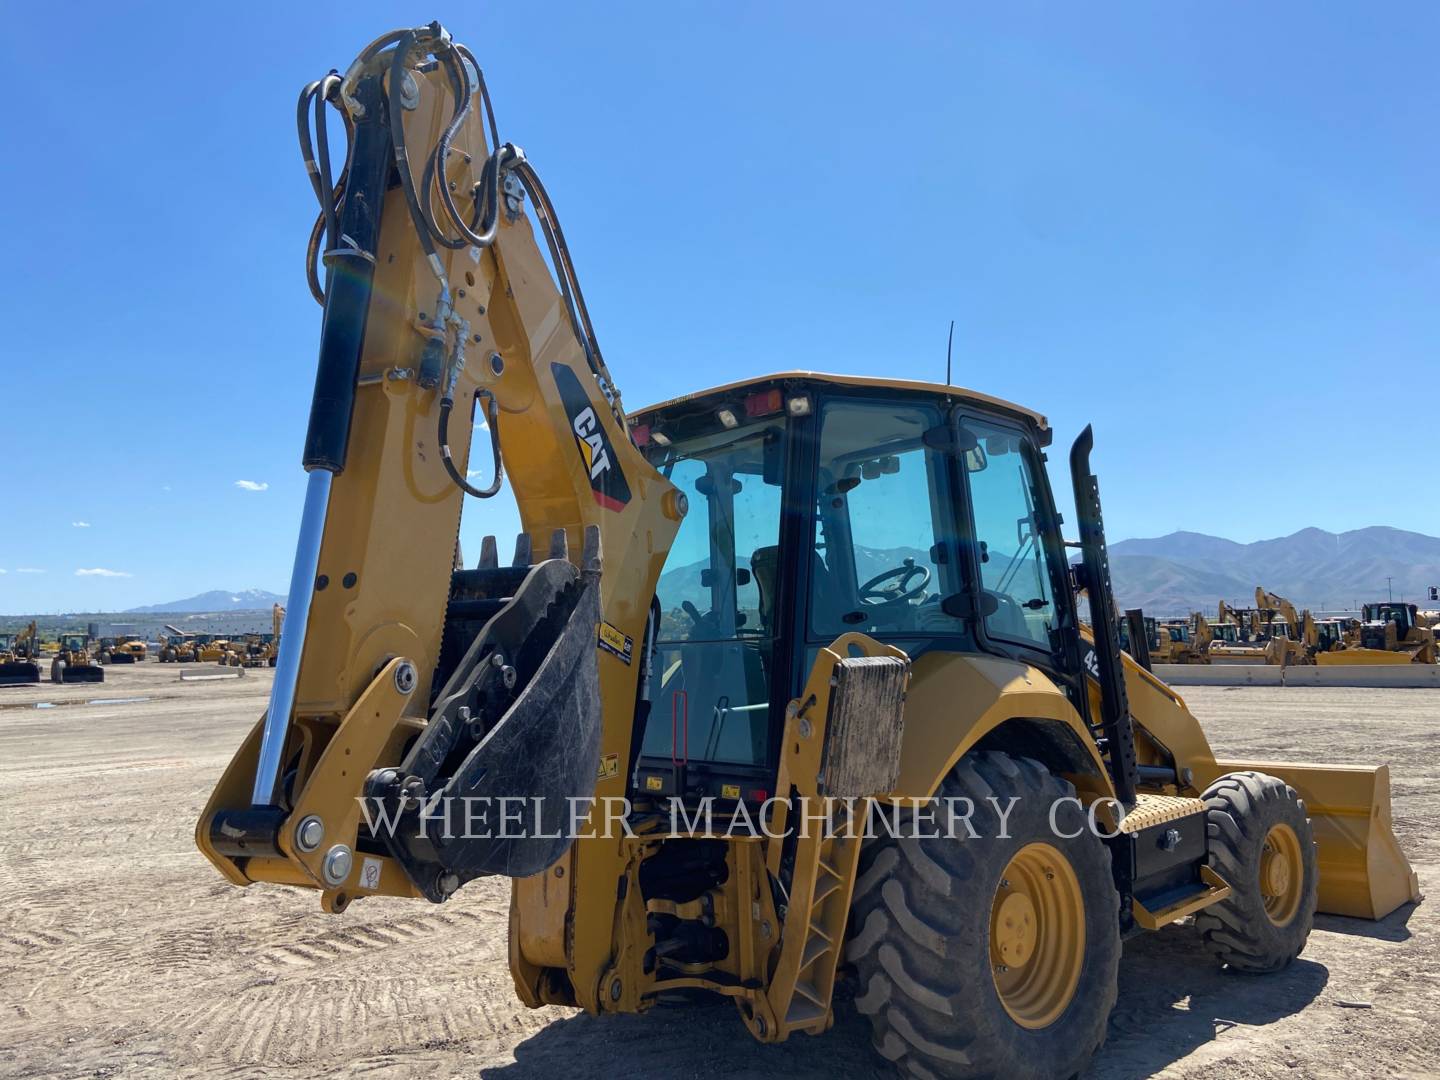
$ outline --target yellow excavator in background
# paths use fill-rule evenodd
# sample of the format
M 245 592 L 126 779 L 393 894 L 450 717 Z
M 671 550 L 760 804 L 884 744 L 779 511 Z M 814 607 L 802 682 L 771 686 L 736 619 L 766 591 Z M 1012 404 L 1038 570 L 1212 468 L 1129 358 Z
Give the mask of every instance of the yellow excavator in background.
M 62 633 L 59 637 L 57 654 L 51 662 L 50 675 L 52 683 L 89 682 L 104 682 L 104 670 L 91 654 L 91 640 L 86 633 Z
M 1423 663 L 1432 664 L 1437 662 L 1436 632 L 1423 624 L 1415 604 L 1391 602 L 1365 604 L 1358 629 L 1347 637 L 1343 646 L 1318 654 L 1317 663 L 1328 666 Z
M 40 669 L 38 661 L 37 623 L 33 620 L 18 633 L 0 634 L 0 685 L 16 685 L 40 682 Z
M 1267 663 L 1286 666 L 1314 664 L 1319 647 L 1319 637 L 1315 622 L 1309 609 L 1298 611 L 1292 603 L 1285 598 L 1257 586 L 1255 593 L 1256 607 L 1260 612 L 1270 640 L 1267 649 Z M 1277 615 L 1282 625 L 1277 625 Z
M 1248 972 L 1281 969 L 1304 947 L 1316 909 L 1376 919 L 1419 895 L 1390 827 L 1387 768 L 1219 760 L 1181 698 L 1121 654 L 1088 427 L 1069 452 L 1082 560 L 1072 569 L 1043 460 L 1053 429 L 1035 410 L 950 385 L 794 372 L 724 385 L 631 413 L 609 376 L 553 205 L 528 157 L 501 139 L 476 57 L 436 24 L 383 34 L 344 70 L 307 85 L 300 98 L 303 155 L 322 210 L 309 244 L 308 279 L 324 310 L 304 465 L 309 476 L 270 707 L 239 748 L 196 824 L 197 846 L 228 881 L 310 887 L 328 913 L 377 894 L 440 904 L 481 875 L 512 878 L 508 962 L 523 1002 L 631 1014 L 682 991 L 728 996 L 751 1035 L 766 1043 L 829 1029 L 836 979 L 851 972 L 879 1053 L 917 1076 L 1063 1078 L 1080 1071 L 1107 1033 L 1123 938 L 1188 917 L 1219 961 Z M 508 475 L 524 527 L 508 566 L 488 536 L 475 566 L 456 566 L 463 496 L 492 497 Z M 490 484 L 470 482 L 472 413 L 488 427 Z M 343 173 L 332 180 L 324 120 L 340 110 L 349 140 Z M 1094 631 L 1079 624 L 1078 591 L 1088 592 Z

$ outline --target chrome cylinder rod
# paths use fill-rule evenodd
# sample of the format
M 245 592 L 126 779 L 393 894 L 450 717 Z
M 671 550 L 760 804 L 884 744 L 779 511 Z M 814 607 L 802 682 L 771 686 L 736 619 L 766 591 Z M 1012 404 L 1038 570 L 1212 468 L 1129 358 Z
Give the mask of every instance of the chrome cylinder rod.
M 253 806 L 274 806 L 282 759 L 294 705 L 301 661 L 318 570 L 322 537 L 324 533 L 333 473 L 326 469 L 318 468 L 309 472 L 300 532 L 293 567 L 272 690 L 263 730 L 252 796 Z

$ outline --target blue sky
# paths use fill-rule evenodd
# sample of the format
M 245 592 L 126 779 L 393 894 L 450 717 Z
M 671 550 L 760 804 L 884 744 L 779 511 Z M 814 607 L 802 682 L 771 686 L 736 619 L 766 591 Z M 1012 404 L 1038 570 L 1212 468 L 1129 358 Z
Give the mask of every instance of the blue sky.
M 553 4 L 537 19 L 525 5 L 156 4 L 91 6 L 56 38 L 54 6 L 10 4 L 0 55 L 14 90 L 0 194 L 7 256 L 0 264 L 0 424 L 8 470 L 0 544 L 0 611 L 114 609 L 223 587 L 285 590 L 304 479 L 298 464 L 320 321 L 301 274 L 313 199 L 294 145 L 296 91 L 394 24 L 442 18 L 486 67 L 504 137 L 525 147 L 555 197 L 611 367 L 632 406 L 748 374 L 791 367 L 941 379 L 947 320 L 956 319 L 956 381 L 1045 410 L 1057 429 L 1056 466 L 1077 429 L 1092 420 L 1112 539 L 1188 528 L 1250 541 L 1312 525 L 1338 530 L 1382 523 L 1440 534 L 1435 485 L 1440 298 L 1440 71 L 1433 58 L 1440 8 L 1418 4 L 815 5 Z M 470 506 L 463 536 L 472 554 L 483 531 L 513 534 L 514 508 Z

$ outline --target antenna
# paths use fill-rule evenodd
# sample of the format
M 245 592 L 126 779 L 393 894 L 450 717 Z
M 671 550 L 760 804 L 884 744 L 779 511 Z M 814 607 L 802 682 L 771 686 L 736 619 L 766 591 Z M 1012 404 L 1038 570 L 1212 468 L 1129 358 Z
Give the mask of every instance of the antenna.
M 947 351 L 946 386 L 952 385 L 952 371 L 951 367 L 953 340 L 954 325 L 955 325 L 953 318 L 950 322 L 949 333 L 947 340 Z

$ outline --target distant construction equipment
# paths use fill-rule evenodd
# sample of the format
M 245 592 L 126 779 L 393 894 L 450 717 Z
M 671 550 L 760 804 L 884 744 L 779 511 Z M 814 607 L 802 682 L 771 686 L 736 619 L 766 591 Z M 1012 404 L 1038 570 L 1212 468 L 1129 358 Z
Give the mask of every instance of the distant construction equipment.
M 167 636 L 162 636 L 158 660 L 162 663 L 184 663 L 193 662 L 198 659 L 198 651 L 192 636 L 172 625 L 165 623 L 165 629 L 171 633 Z
M 1437 663 L 1435 613 L 1420 611 L 1415 604 L 1386 601 L 1363 605 L 1363 618 L 1331 618 L 1316 620 L 1308 609 L 1299 610 L 1285 598 L 1257 586 L 1254 608 L 1235 608 L 1220 600 L 1218 607 L 1219 622 L 1212 627 L 1215 638 L 1209 653 L 1215 663 L 1261 663 L 1283 666 L 1306 665 L 1357 665 Z
M 37 626 L 33 619 L 25 629 L 16 634 L 0 634 L 0 685 L 12 685 L 40 682 L 40 669 L 36 659 L 38 653 Z
M 1437 662 L 1436 634 L 1434 629 L 1423 624 L 1417 605 L 1409 603 L 1380 602 L 1365 605 L 1359 625 L 1339 647 L 1318 655 L 1317 662 L 1324 665 L 1432 664 Z
M 148 647 L 143 639 L 133 634 L 123 634 L 113 637 L 101 637 L 99 657 L 100 663 L 111 664 L 132 664 L 145 660 L 148 655 Z
M 83 633 L 62 633 L 59 638 L 57 654 L 50 664 L 51 683 L 92 682 L 104 682 L 104 670 L 91 654 L 92 641 L 88 635 Z

